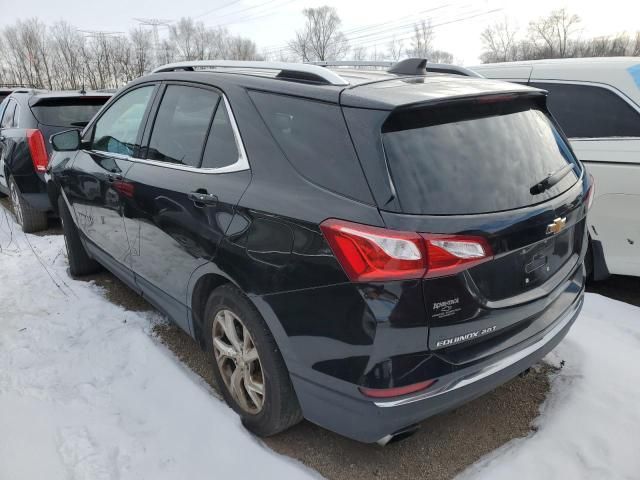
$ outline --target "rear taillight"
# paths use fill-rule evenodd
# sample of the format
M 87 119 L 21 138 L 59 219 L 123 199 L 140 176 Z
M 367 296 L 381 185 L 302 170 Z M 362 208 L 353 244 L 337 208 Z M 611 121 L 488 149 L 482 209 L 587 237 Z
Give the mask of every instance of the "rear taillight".
M 590 186 L 586 194 L 585 199 L 587 210 L 590 210 L 592 206 L 594 200 L 595 194 L 595 181 L 592 175 L 590 174 L 589 173 L 590 181 Z
M 457 273 L 474 265 L 492 259 L 492 251 L 487 241 L 483 237 L 458 235 L 454 236 L 437 235 L 423 234 L 428 250 L 428 264 L 426 277 L 432 277 L 450 275 Z
M 484 238 L 472 236 L 421 234 L 368 226 L 329 218 L 320 227 L 332 250 L 351 281 L 360 282 L 405 279 L 451 275 L 476 264 L 490 259 L 492 255 L 490 247 Z
M 426 259 L 422 237 L 418 233 L 396 231 L 352 223 L 333 219 L 329 219 L 322 223 L 320 227 L 335 255 L 351 281 L 370 281 L 394 279 L 420 278 L 424 275 L 426 268 Z
M 36 171 L 42 173 L 46 171 L 49 160 L 44 138 L 41 131 L 37 129 L 27 129 L 26 132 L 29 149 L 34 167 Z

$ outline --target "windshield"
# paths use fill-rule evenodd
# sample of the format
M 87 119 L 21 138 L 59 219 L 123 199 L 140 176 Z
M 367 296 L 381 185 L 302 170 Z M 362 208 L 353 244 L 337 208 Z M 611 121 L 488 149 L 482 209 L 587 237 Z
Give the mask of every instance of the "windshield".
M 581 169 L 577 167 L 552 186 L 539 193 L 532 193 L 532 187 L 568 164 L 577 163 L 572 153 L 545 111 L 530 100 L 522 100 L 491 103 L 475 102 L 435 108 L 412 110 L 392 115 L 383 127 L 383 141 L 391 174 L 402 209 L 405 213 L 420 214 L 477 214 L 515 209 L 542 202 L 567 190 L 577 181 Z

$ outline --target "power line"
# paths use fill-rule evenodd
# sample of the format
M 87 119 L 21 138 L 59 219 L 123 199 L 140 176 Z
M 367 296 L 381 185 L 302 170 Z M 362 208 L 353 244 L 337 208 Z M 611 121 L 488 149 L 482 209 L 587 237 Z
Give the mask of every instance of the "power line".
M 366 35 L 372 35 L 409 26 L 412 28 L 416 23 L 416 17 L 422 15 L 446 8 L 450 7 L 456 3 L 454 2 L 450 2 L 428 9 L 420 11 L 388 21 L 375 24 L 371 24 L 367 26 L 363 26 L 343 31 L 344 34 L 362 33 L 368 30 L 373 30 Z M 393 26 L 393 27 L 387 29 L 379 28 L 389 25 L 397 23 L 409 18 L 414 18 L 411 22 Z M 286 46 L 286 45 L 279 44 L 267 48 L 267 50 L 278 50 Z M 465 3 L 457 6 L 456 10 L 470 6 L 472 3 Z M 361 36 L 354 37 L 354 39 L 360 38 Z M 351 40 L 348 36 L 347 40 Z

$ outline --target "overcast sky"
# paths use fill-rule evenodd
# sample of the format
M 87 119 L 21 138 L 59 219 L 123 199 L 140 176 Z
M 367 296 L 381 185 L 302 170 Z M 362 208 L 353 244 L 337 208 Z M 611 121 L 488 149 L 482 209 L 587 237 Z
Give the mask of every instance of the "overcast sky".
M 343 22 L 343 29 L 353 45 L 374 47 L 385 51 L 392 36 L 401 39 L 410 37 L 410 22 L 430 18 L 435 27 L 437 48 L 452 52 L 457 61 L 469 65 L 477 62 L 481 50 L 480 33 L 487 25 L 506 16 L 511 18 L 524 30 L 531 19 L 547 14 L 553 9 L 565 6 L 582 18 L 582 36 L 613 34 L 620 31 L 634 32 L 640 28 L 640 1 L 635 0 L 510 0 L 392 0 L 127 0 L 92 1 L 88 0 L 0 0 L 0 27 L 12 23 L 17 19 L 37 16 L 48 23 L 62 18 L 84 30 L 127 31 L 138 24 L 133 17 L 151 17 L 169 20 L 175 20 L 183 16 L 191 16 L 211 26 L 222 25 L 231 32 L 251 37 L 257 43 L 260 50 L 284 45 L 303 24 L 302 8 L 328 4 L 336 7 Z

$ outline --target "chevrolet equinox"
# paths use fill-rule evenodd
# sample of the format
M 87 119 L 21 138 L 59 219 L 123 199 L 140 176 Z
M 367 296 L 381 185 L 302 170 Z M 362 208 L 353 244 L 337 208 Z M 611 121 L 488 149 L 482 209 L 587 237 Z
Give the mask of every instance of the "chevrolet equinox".
M 215 379 L 226 401 L 250 431 L 262 436 L 277 434 L 304 418 L 355 440 L 381 443 L 410 434 L 421 420 L 480 396 L 529 368 L 563 339 L 582 308 L 584 286 L 585 220 L 594 188 L 546 106 L 546 91 L 485 79 L 455 67 L 446 68 L 410 58 L 385 71 L 285 63 L 210 61 L 183 62 L 162 67 L 120 90 L 82 131 L 70 129 L 51 138 L 56 152 L 48 167 L 49 194 L 62 219 L 71 275 L 83 275 L 105 266 L 197 340 L 213 361 Z

